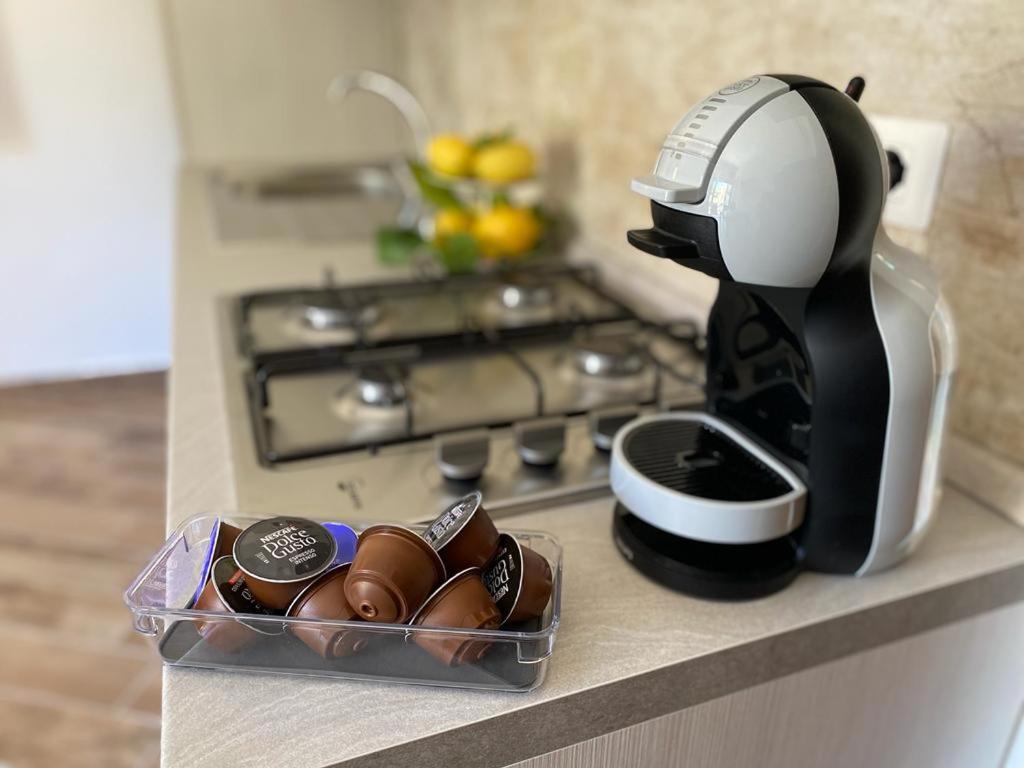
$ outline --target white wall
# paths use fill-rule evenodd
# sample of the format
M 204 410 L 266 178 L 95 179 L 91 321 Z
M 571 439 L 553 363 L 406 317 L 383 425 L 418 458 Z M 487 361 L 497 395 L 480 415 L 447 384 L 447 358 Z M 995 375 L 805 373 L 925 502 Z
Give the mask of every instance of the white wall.
M 157 0 L 0 0 L 0 382 L 104 373 L 164 366 L 169 363 L 170 283 L 177 137 Z
M 372 94 L 353 93 L 340 108 L 325 99 L 327 85 L 339 71 L 366 67 L 402 78 L 402 49 L 394 0 L 216 0 L 164 0 L 182 127 L 183 144 L 189 159 L 200 163 L 243 162 L 277 163 L 375 159 L 390 157 L 409 142 L 406 129 L 392 106 Z

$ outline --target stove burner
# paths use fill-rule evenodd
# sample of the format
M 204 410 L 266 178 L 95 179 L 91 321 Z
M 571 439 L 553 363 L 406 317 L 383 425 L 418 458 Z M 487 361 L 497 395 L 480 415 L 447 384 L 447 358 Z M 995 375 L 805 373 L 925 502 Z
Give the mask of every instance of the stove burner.
M 376 322 L 379 316 L 379 310 L 374 305 L 352 305 L 348 306 L 328 301 L 320 303 L 309 303 L 302 307 L 302 319 L 304 324 L 313 330 L 324 331 L 343 329 L 349 329 L 369 326 Z
M 500 286 L 498 294 L 500 303 L 503 308 L 509 310 L 534 309 L 550 307 L 554 301 L 554 290 L 548 285 L 522 281 L 524 282 L 510 282 Z
M 369 367 L 361 371 L 358 382 L 359 399 L 361 403 L 370 406 L 385 408 L 403 405 L 407 400 L 407 392 L 401 371 L 392 367 Z
M 635 375 L 641 372 L 646 364 L 641 350 L 627 339 L 622 337 L 588 338 L 577 344 L 575 351 L 576 364 L 579 371 L 589 376 L 609 378 L 621 378 Z

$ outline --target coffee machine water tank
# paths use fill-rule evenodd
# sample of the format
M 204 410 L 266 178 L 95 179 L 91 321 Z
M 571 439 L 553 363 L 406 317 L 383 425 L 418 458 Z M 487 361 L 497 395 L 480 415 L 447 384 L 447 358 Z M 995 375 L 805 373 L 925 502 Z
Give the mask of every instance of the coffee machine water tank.
M 651 199 L 652 228 L 628 233 L 629 242 L 640 250 L 718 278 L 719 292 L 708 319 L 707 402 L 705 414 L 664 414 L 629 424 L 616 436 L 612 460 L 612 486 L 621 503 L 615 518 L 615 538 L 624 554 L 649 575 L 684 590 L 719 597 L 744 597 L 768 591 L 754 582 L 771 571 L 771 558 L 782 557 L 772 588 L 783 586 L 799 566 L 828 572 L 866 574 L 894 564 L 911 551 L 926 528 L 938 498 L 941 447 L 947 401 L 955 363 L 955 336 L 950 315 L 930 268 L 918 256 L 890 241 L 880 221 L 889 182 L 888 158 L 855 101 L 861 88 L 843 93 L 817 80 L 795 75 L 753 76 L 718 90 L 693 107 L 665 139 L 652 173 L 633 180 L 633 190 Z M 732 499 L 743 478 L 761 490 Z M 757 479 L 750 467 L 761 467 L 767 475 Z

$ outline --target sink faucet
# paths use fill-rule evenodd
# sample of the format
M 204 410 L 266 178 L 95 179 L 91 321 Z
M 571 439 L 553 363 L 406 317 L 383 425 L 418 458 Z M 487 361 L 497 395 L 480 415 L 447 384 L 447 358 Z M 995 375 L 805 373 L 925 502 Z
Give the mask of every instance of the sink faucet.
M 353 70 L 338 74 L 329 84 L 326 95 L 329 102 L 340 103 L 354 90 L 362 90 L 377 94 L 389 102 L 397 109 L 413 136 L 418 158 L 424 158 L 430 135 L 429 120 L 421 104 L 405 86 L 389 76 L 370 70 Z M 404 229 L 419 228 L 422 211 L 422 197 L 418 186 L 406 162 L 402 159 L 391 163 L 392 170 L 402 190 L 403 203 L 396 217 L 397 226 Z
M 354 70 L 338 74 L 331 82 L 327 90 L 327 97 L 330 102 L 341 103 L 353 90 L 362 90 L 377 94 L 391 103 L 400 113 L 413 136 L 418 154 L 423 157 L 430 134 L 429 120 L 421 104 L 407 88 L 391 77 L 371 70 Z

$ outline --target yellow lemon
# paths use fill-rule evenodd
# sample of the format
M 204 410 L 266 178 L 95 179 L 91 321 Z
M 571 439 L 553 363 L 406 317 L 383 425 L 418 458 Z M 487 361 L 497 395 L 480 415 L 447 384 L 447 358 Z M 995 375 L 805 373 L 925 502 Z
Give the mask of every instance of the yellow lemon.
M 456 208 L 447 208 L 437 211 L 434 220 L 434 238 L 435 242 L 447 237 L 457 234 L 470 231 L 473 223 L 473 218 L 469 212 Z
M 438 173 L 455 176 L 466 176 L 472 171 L 474 152 L 472 145 L 461 136 L 454 134 L 441 134 L 431 138 L 426 151 L 427 161 L 430 168 Z
M 541 235 L 541 224 L 530 209 L 501 206 L 479 214 L 473 224 L 473 233 L 479 242 L 484 255 L 489 258 L 517 256 L 535 247 Z
M 535 166 L 534 156 L 530 148 L 521 142 L 509 140 L 486 145 L 477 152 L 473 164 L 474 175 L 485 181 L 496 184 L 502 184 L 529 178 L 534 174 Z

